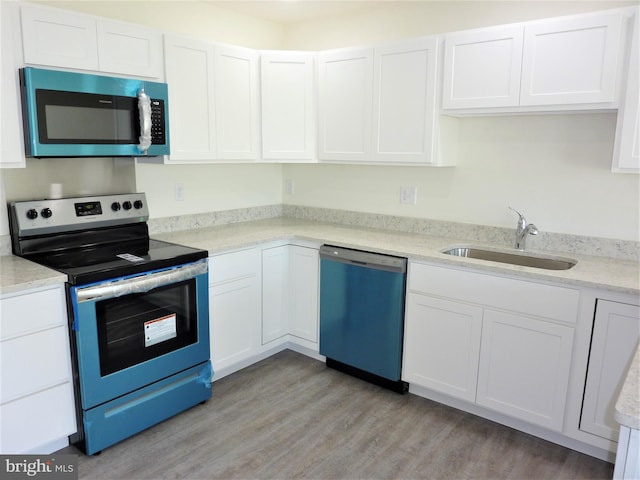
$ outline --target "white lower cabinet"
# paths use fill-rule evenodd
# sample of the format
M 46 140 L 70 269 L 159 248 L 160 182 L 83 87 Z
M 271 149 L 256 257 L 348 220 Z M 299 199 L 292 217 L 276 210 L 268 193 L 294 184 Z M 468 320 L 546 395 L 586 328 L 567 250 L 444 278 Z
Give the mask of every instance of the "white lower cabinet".
M 640 306 L 598 299 L 596 307 L 591 346 L 580 426 L 580 430 L 614 441 L 618 438 L 619 426 L 614 417 L 616 403 L 640 338 Z
M 288 274 L 289 252 L 288 245 L 265 249 L 262 253 L 262 344 L 267 344 L 288 334 L 288 302 L 289 278 Z
M 252 248 L 214 255 L 209 260 L 209 276 L 211 355 L 216 380 L 258 361 L 280 349 L 292 344 L 304 347 L 306 353 L 318 353 L 318 249 L 286 244 L 266 244 Z
M 579 291 L 568 288 L 411 262 L 409 270 L 407 310 L 405 325 L 403 380 L 416 385 L 555 431 L 562 431 L 573 347 L 574 328 L 578 311 Z
M 614 480 L 636 480 L 640 478 L 640 430 L 623 426 L 620 431 L 618 451 L 616 456 L 614 474 L 613 476 Z
M 522 315 L 486 309 L 484 313 L 476 402 L 481 405 L 517 418 L 557 431 L 562 430 L 570 369 L 574 328 L 532 318 Z
M 482 325 L 482 308 L 422 295 L 410 293 L 407 300 L 407 320 L 405 330 L 405 345 L 403 377 L 405 381 L 418 384 L 461 399 L 474 402 L 476 394 L 477 374 Z
M 267 344 L 285 336 L 290 335 L 306 343 L 317 344 L 318 332 L 318 312 L 319 258 L 317 249 L 293 245 L 282 245 L 262 250 L 262 343 Z
M 0 454 L 46 454 L 68 445 L 68 436 L 76 431 L 76 422 L 64 285 L 4 295 L 0 300 L 2 312 L 2 327 L 0 334 Z
M 260 251 L 256 248 L 223 254 L 211 257 L 209 261 L 209 273 L 211 357 L 214 370 L 214 378 L 224 374 L 227 369 L 240 364 L 257 354 L 260 343 L 261 312 L 260 307 Z

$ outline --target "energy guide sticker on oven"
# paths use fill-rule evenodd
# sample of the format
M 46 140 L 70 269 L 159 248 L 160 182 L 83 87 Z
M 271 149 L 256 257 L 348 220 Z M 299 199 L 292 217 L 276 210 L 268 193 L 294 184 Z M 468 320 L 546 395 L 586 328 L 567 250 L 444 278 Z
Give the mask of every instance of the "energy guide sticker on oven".
M 145 337 L 145 348 L 176 337 L 177 336 L 176 329 L 176 314 L 172 314 L 170 315 L 151 320 L 144 323 Z

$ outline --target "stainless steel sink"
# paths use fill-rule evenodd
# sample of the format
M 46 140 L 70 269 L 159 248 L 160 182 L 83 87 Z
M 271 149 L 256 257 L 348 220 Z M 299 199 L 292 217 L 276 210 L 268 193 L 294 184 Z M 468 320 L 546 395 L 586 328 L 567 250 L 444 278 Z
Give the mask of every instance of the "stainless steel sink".
M 503 251 L 486 249 L 477 247 L 454 247 L 440 252 L 449 255 L 456 256 L 509 264 L 551 270 L 568 270 L 577 264 L 576 260 L 558 257 L 544 256 L 534 256 L 516 252 L 507 252 Z

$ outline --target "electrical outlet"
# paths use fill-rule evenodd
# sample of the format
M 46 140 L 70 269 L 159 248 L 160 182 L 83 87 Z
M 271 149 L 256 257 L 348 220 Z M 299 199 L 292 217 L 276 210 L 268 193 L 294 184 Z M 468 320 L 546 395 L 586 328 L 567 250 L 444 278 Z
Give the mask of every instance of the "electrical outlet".
M 417 201 L 417 186 L 405 186 L 400 188 L 400 204 L 416 205 Z
M 174 192 L 175 200 L 178 201 L 184 201 L 185 197 L 185 189 L 184 184 L 180 183 L 176 183 L 174 186 Z
M 293 179 L 285 179 L 285 193 L 288 195 L 293 195 L 295 192 Z

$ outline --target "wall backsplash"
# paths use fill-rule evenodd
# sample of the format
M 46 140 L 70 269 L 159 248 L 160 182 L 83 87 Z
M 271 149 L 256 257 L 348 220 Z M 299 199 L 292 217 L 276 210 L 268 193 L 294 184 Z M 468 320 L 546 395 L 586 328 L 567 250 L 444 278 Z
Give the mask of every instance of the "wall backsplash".
M 259 207 L 243 208 L 189 215 L 155 218 L 149 219 L 148 223 L 151 236 L 162 233 L 211 227 L 228 224 L 280 217 L 294 218 L 322 222 L 421 234 L 447 238 L 457 241 L 492 244 L 498 247 L 512 247 L 514 230 L 506 228 L 417 218 L 291 205 L 268 205 Z M 543 232 L 528 240 L 530 250 L 559 252 L 597 256 L 633 261 L 640 261 L 640 242 L 548 232 Z M 11 246 L 9 235 L 0 236 L 0 255 L 11 255 Z

